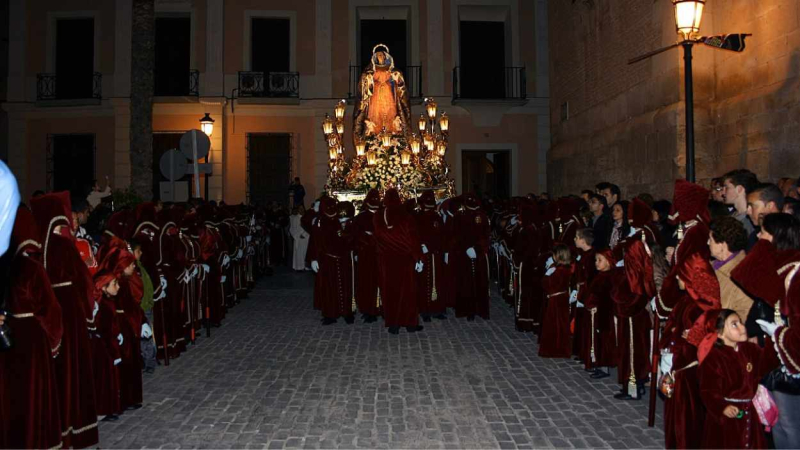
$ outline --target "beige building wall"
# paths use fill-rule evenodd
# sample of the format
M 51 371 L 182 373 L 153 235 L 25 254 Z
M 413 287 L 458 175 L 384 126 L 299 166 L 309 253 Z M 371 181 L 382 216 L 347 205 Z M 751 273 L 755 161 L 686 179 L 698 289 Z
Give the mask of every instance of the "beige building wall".
M 458 186 L 461 181 L 461 150 L 509 150 L 512 154 L 512 193 L 521 195 L 544 190 L 545 156 L 549 147 L 546 10 L 543 0 L 295 0 L 156 0 L 156 16 L 182 14 L 191 17 L 191 68 L 200 71 L 200 95 L 196 97 L 156 97 L 153 105 L 153 132 L 184 131 L 199 127 L 199 119 L 207 112 L 216 120 L 211 156 L 213 172 L 209 182 L 209 199 L 238 203 L 246 200 L 247 160 L 247 136 L 251 133 L 291 133 L 293 142 L 292 175 L 302 178 L 310 197 L 323 191 L 327 175 L 327 149 L 321 133 L 321 120 L 349 90 L 349 66 L 356 63 L 356 18 L 407 11 L 410 27 L 409 64 L 423 66 L 423 94 L 434 97 L 451 118 L 450 146 L 447 156 Z M 129 162 L 131 2 L 124 0 L 9 0 L 10 23 L 8 102 L 1 105 L 9 116 L 9 162 L 18 177 L 25 197 L 44 186 L 47 135 L 83 132 L 96 134 L 97 150 L 96 178 L 109 174 L 116 188 L 129 186 L 132 169 Z M 527 101 L 461 101 L 451 105 L 453 68 L 458 62 L 458 21 L 471 19 L 482 8 L 507 17 L 511 33 L 511 64 L 527 69 Z M 102 75 L 102 101 L 64 102 L 36 102 L 36 74 L 54 71 L 53 26 L 58 17 L 95 17 L 95 67 Z M 287 17 L 291 22 L 291 69 L 300 73 L 300 99 L 244 99 L 237 96 L 238 72 L 250 69 L 249 19 L 260 16 Z M 351 142 L 352 101 L 347 112 L 347 142 Z M 414 118 L 423 111 L 418 98 L 412 105 Z

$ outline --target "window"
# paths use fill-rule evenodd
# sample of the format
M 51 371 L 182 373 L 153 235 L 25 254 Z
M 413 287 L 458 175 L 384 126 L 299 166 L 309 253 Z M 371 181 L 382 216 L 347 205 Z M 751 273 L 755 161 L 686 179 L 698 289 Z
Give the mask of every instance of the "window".
M 191 70 L 191 17 L 160 17 L 156 19 L 155 32 L 155 64 L 154 95 L 159 96 L 176 96 L 197 95 L 197 73 Z
M 48 135 L 47 170 L 47 188 L 52 191 L 70 191 L 72 195 L 84 197 L 88 194 L 95 176 L 95 134 L 69 134 L 67 135 Z
M 360 46 L 359 51 L 360 63 L 362 68 L 369 65 L 374 46 L 380 43 L 384 44 L 388 46 L 395 65 L 399 69 L 405 71 L 407 64 L 407 20 L 399 20 L 361 19 L 359 23 L 359 32 Z
M 68 19 L 58 19 L 56 23 L 55 88 L 55 98 L 60 99 L 77 99 L 92 98 L 94 89 L 94 18 L 70 18 Z
M 268 18 L 258 17 L 251 19 L 251 70 L 257 72 L 289 72 L 291 68 L 291 51 L 290 18 Z
M 489 21 L 461 21 L 459 30 L 460 68 L 459 78 L 462 97 L 471 98 L 505 98 L 505 93 L 504 75 L 506 70 L 505 39 L 505 22 Z

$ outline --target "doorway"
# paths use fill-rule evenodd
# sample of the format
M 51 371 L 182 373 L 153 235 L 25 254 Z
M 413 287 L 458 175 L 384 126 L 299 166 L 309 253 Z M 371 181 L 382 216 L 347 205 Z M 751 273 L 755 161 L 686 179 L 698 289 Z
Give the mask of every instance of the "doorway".
M 462 192 L 473 192 L 480 198 L 488 197 L 505 199 L 510 198 L 511 177 L 510 166 L 511 154 L 509 150 L 463 150 L 462 155 Z
M 48 161 L 47 187 L 50 192 L 68 191 L 74 196 L 85 197 L 91 189 L 95 176 L 95 134 L 67 134 L 65 135 L 51 135 L 47 157 Z
M 292 134 L 252 133 L 247 135 L 247 200 L 250 205 L 265 205 L 274 200 L 283 206 L 289 206 L 289 194 L 288 187 L 292 175 L 291 168 Z

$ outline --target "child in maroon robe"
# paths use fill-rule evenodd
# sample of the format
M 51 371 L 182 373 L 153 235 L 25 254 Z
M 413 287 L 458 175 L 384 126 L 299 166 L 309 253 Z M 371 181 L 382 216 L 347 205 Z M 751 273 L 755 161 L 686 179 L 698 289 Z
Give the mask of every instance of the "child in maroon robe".
M 734 310 L 710 310 L 700 317 L 689 334 L 694 335 L 705 335 L 698 346 L 697 356 L 699 363 L 700 393 L 706 408 L 705 426 L 702 443 L 702 448 L 751 449 L 759 449 L 766 448 L 766 441 L 760 421 L 752 402 L 764 370 L 763 357 L 765 352 L 755 344 L 747 342 L 747 332 L 742 320 Z
M 118 366 L 121 362 L 120 346 L 123 342 L 123 337 L 120 331 L 114 298 L 119 293 L 119 283 L 112 272 L 100 271 L 95 275 L 94 280 L 96 290 L 95 299 L 100 306 L 96 317 L 96 328 L 91 340 L 94 358 L 95 389 L 98 415 L 106 416 L 102 421 L 115 421 L 121 412 L 119 376 Z
M 558 243 L 553 249 L 553 266 L 548 269 L 542 281 L 543 290 L 546 298 L 542 322 L 541 333 L 539 337 L 539 356 L 551 358 L 571 358 L 572 350 L 570 335 L 570 284 L 574 269 L 572 263 L 572 257 L 568 246 Z
M 588 288 L 584 290 L 584 309 L 589 312 L 588 318 L 584 321 L 584 336 L 588 337 L 589 358 L 585 359 L 585 368 L 593 371 L 591 378 L 600 379 L 610 377 L 609 368 L 616 366 L 617 344 L 616 330 L 614 320 L 614 303 L 611 297 L 611 292 L 616 261 L 611 250 L 606 249 L 599 252 L 595 255 L 595 266 L 597 271 Z

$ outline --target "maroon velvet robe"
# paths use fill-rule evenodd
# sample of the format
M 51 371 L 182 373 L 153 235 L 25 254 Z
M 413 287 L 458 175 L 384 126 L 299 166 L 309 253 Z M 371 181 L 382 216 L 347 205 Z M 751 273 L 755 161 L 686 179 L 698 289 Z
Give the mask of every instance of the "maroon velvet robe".
M 356 266 L 356 298 L 358 309 L 363 314 L 378 317 L 381 313 L 378 297 L 378 286 L 379 282 L 378 269 L 377 243 L 374 234 L 374 227 L 373 220 L 375 213 L 369 210 L 365 210 L 357 215 L 354 220 L 355 232 L 355 242 L 358 259 Z M 317 295 L 315 291 L 315 299 Z
M 224 249 L 224 243 L 221 238 L 217 229 L 212 223 L 207 222 L 201 232 L 200 236 L 201 256 L 201 262 L 209 267 L 209 273 L 206 274 L 201 286 L 205 294 L 202 299 L 205 299 L 205 316 L 209 318 L 211 324 L 219 326 L 225 317 L 226 309 L 224 302 L 224 292 L 223 285 L 221 281 L 223 275 L 221 265 Z
M 615 303 L 615 314 L 618 319 L 618 358 L 617 362 L 618 374 L 618 382 L 624 386 L 629 384 L 632 366 L 635 379 L 638 383 L 643 383 L 648 379 L 651 366 L 650 341 L 650 331 L 652 327 L 652 321 L 646 309 L 649 298 L 644 294 L 636 294 L 632 292 L 628 279 L 624 271 L 614 271 L 612 297 Z
M 385 327 L 414 327 L 419 325 L 415 270 L 415 263 L 422 259 L 421 247 L 414 220 L 406 211 L 402 205 L 383 207 L 374 217 L 374 223 L 378 254 L 380 285 Z
M 467 317 L 477 315 L 486 320 L 490 319 L 489 278 L 488 252 L 489 246 L 489 227 L 488 218 L 482 210 L 467 210 L 457 214 L 454 219 L 455 235 L 455 244 L 449 256 L 451 263 L 455 265 L 457 282 L 456 317 Z M 474 248 L 476 255 L 475 259 L 470 258 L 466 252 L 469 248 Z
M 421 212 L 415 216 L 420 242 L 427 247 L 428 253 L 421 256 L 424 264 L 423 271 L 416 275 L 418 288 L 417 293 L 418 309 L 421 314 L 433 315 L 442 314 L 447 310 L 440 293 L 443 288 L 442 270 L 445 266 L 443 258 L 443 234 L 444 224 L 439 214 L 434 209 Z
M 573 354 L 579 357 L 582 362 L 587 363 L 590 359 L 591 336 L 585 333 L 586 327 L 586 322 L 591 322 L 591 315 L 585 307 L 578 307 L 577 303 L 572 305 L 572 314 L 574 318 Z M 590 283 L 597 272 L 595 266 L 595 250 L 584 251 L 575 248 L 573 254 L 576 254 L 575 273 L 573 280 L 578 293 L 578 297 L 579 303 L 583 303 L 584 292 L 588 291 Z
M 584 365 L 586 369 L 602 367 L 615 367 L 617 363 L 617 339 L 614 318 L 614 303 L 611 296 L 614 274 L 614 269 L 604 272 L 599 272 L 594 276 L 587 289 L 582 289 L 579 298 L 584 304 L 584 310 L 588 313 L 582 324 L 584 331 L 582 335 L 587 341 L 583 348 L 586 354 L 582 354 Z M 592 360 L 592 351 L 595 355 Z
M 7 434 L 7 440 L 1 443 L 3 448 L 52 448 L 62 444 L 58 380 L 53 359 L 60 349 L 62 338 L 62 310 L 58 303 L 38 254 L 19 251 L 15 257 L 9 279 L 12 284 L 6 307 L 8 313 L 6 320 L 14 340 L 14 347 L 0 354 L 0 395 L 13 414 L 0 411 L 1 425 Z
M 64 331 L 60 353 L 56 360 L 56 372 L 59 385 L 62 435 L 65 447 L 83 448 L 95 445 L 99 442 L 97 423 L 94 370 L 93 365 L 94 361 L 87 326 L 91 332 L 95 326 L 92 316 L 94 301 L 91 293 L 94 289 L 88 269 L 81 259 L 71 240 L 63 236 L 52 234 L 49 238 L 49 244 L 45 254 L 46 268 L 56 296 L 61 307 Z
M 680 300 L 683 295 L 678 286 L 676 277 L 679 269 L 685 260 L 691 255 L 698 252 L 704 259 L 710 259 L 710 251 L 708 245 L 709 229 L 703 222 L 697 222 L 696 224 L 686 229 L 683 240 L 678 243 L 674 252 L 671 264 L 672 264 L 670 272 L 664 280 L 658 297 L 656 303 L 658 314 L 662 317 L 668 317 L 671 310 Z
M 121 414 L 122 410 L 120 402 L 120 386 L 118 366 L 114 365 L 114 361 L 121 358 L 118 340 L 120 332 L 116 310 L 116 305 L 114 300 L 103 295 L 95 321 L 96 330 L 91 339 L 94 359 L 95 391 L 97 402 L 97 415 Z
M 563 266 L 559 265 L 551 275 L 543 277 L 542 285 L 546 300 L 542 320 L 541 333 L 539 337 L 539 356 L 550 358 L 570 358 L 572 352 L 571 347 L 569 302 L 570 294 L 570 283 L 573 272 L 572 266 Z
M 518 265 L 518 288 L 515 294 L 516 298 L 515 313 L 517 330 L 528 332 L 533 331 L 538 322 L 540 314 L 542 294 L 541 287 L 541 272 L 537 264 L 539 253 L 539 234 L 537 228 L 533 225 L 529 225 L 522 228 L 518 237 L 515 241 L 514 252 L 514 263 Z
M 455 225 L 455 221 L 453 216 L 447 215 L 446 220 L 443 216 L 442 254 L 444 265 L 442 266 L 441 275 L 442 290 L 440 294 L 446 308 L 455 308 L 457 292 L 456 274 L 457 270 L 454 261 L 454 250 L 456 242 Z M 444 262 L 445 258 L 448 261 Z
M 340 317 L 352 317 L 355 312 L 355 300 L 353 272 L 354 267 L 353 240 L 354 225 L 348 221 L 344 225 L 335 217 L 323 216 L 314 231 L 316 235 L 316 259 L 319 264 L 319 271 L 316 276 L 319 280 L 320 295 L 320 304 L 323 318 L 336 319 Z
M 762 350 L 755 344 L 746 342 L 737 344 L 737 349 L 726 346 L 714 345 L 699 368 L 700 394 L 707 411 L 702 443 L 702 448 L 749 449 L 767 448 L 762 426 L 752 403 L 760 379 L 763 374 L 761 362 Z M 723 416 L 723 410 L 729 405 L 735 406 L 744 412 L 744 416 L 740 419 Z
M 131 284 L 128 277 L 121 277 L 119 281 L 120 287 L 119 293 L 115 299 L 120 330 L 123 336 L 123 344 L 121 348 L 122 361 L 118 367 L 120 382 L 120 394 L 121 408 L 125 408 L 141 404 L 143 399 L 142 365 L 140 343 L 141 328 L 144 321 L 144 316 L 139 302 L 135 301 L 131 289 Z M 133 278 L 139 275 L 132 275 Z

